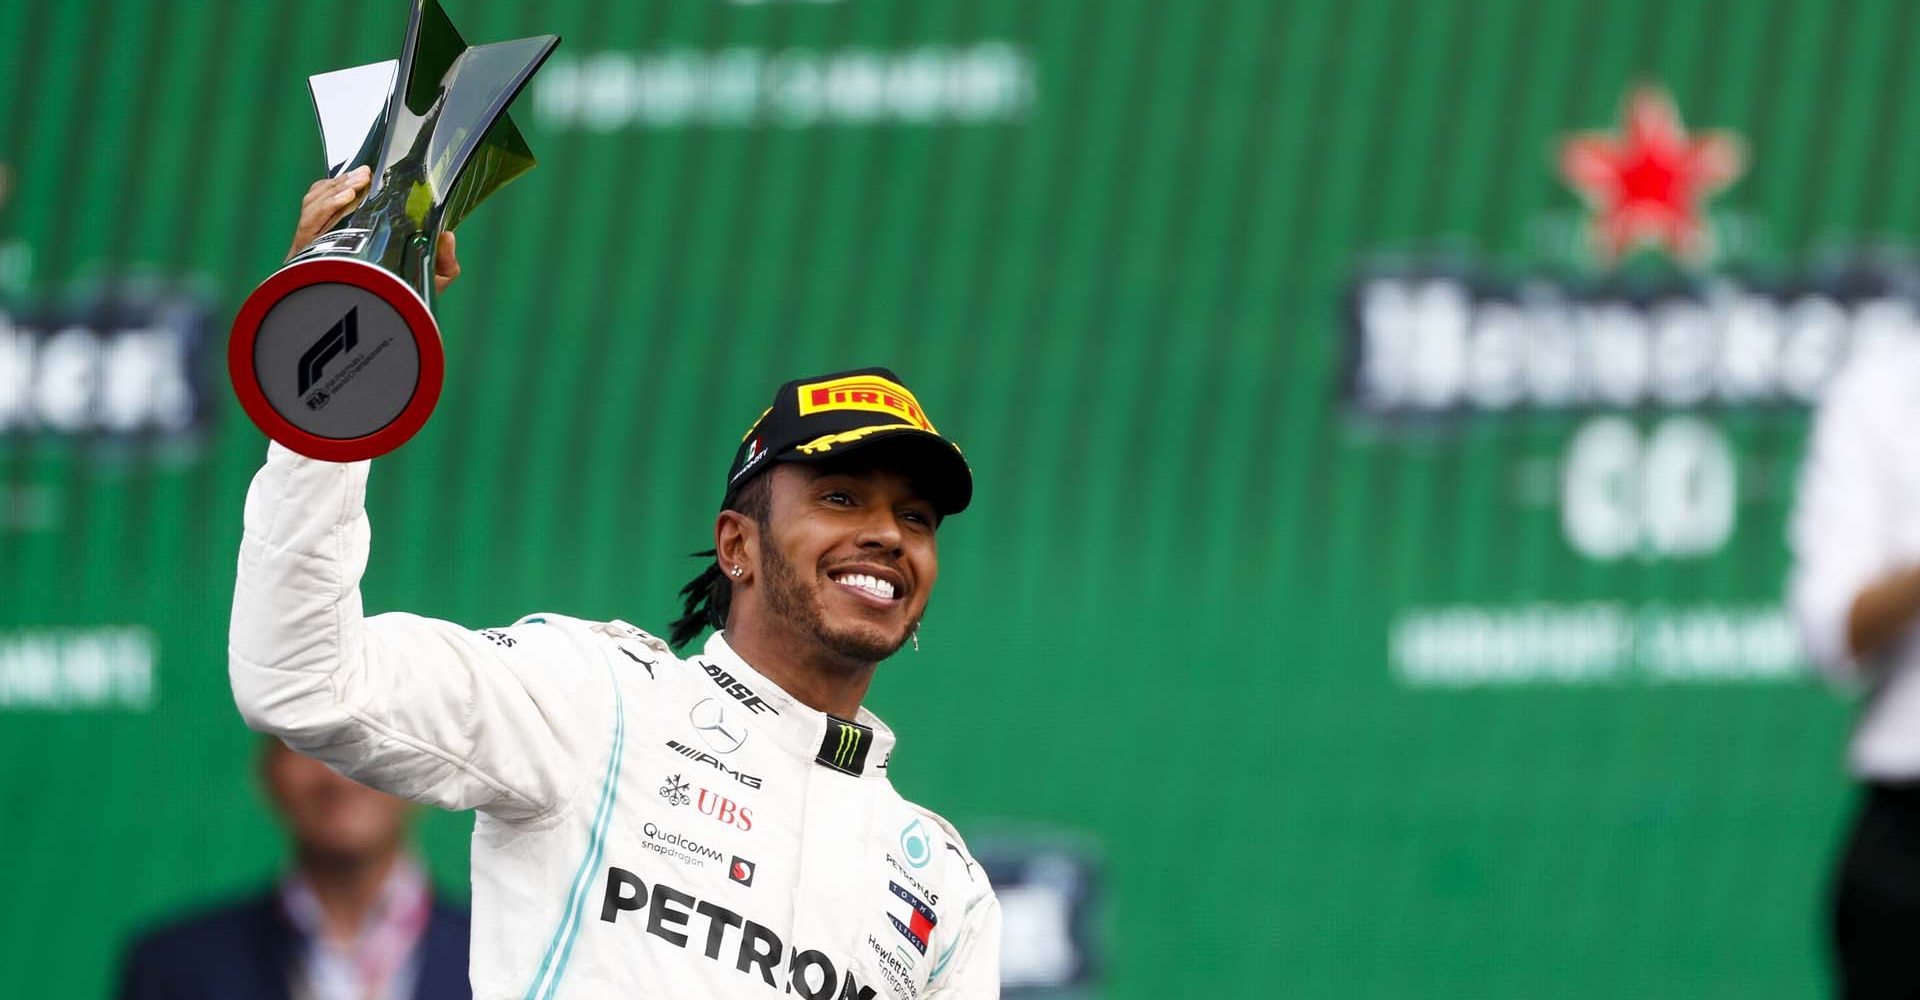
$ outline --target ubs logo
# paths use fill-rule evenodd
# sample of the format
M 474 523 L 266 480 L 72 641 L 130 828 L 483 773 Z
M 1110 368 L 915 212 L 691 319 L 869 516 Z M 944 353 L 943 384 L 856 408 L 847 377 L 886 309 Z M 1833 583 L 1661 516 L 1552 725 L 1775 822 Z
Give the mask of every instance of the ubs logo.
M 700 812 L 723 824 L 735 827 L 742 831 L 750 831 L 752 827 L 751 808 L 741 805 L 726 797 L 701 787 L 696 798 L 696 805 Z
M 724 825 L 736 828 L 744 832 L 753 829 L 752 808 L 704 787 L 690 786 L 678 773 L 667 778 L 659 793 L 670 805 L 676 807 L 693 804 L 700 813 Z
M 689 720 L 700 737 L 715 754 L 727 754 L 738 750 L 748 738 L 749 731 L 742 721 L 728 719 L 725 712 L 725 706 L 714 698 L 708 697 L 697 704 L 689 711 Z

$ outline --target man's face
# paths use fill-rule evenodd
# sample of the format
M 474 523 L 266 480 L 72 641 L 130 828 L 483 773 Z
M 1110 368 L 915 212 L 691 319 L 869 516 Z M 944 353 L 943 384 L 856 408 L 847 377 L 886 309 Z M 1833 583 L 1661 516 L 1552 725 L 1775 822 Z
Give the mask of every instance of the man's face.
M 269 794 L 301 856 L 344 863 L 373 858 L 398 846 L 403 838 L 412 808 L 407 802 L 363 786 L 337 774 L 318 761 L 303 756 L 277 744 L 265 750 L 263 773 Z
M 771 471 L 771 523 L 759 536 L 760 573 L 767 610 L 844 660 L 871 664 L 892 655 L 907 641 L 923 613 L 937 575 L 936 512 L 903 473 L 883 468 L 840 468 L 781 463 Z

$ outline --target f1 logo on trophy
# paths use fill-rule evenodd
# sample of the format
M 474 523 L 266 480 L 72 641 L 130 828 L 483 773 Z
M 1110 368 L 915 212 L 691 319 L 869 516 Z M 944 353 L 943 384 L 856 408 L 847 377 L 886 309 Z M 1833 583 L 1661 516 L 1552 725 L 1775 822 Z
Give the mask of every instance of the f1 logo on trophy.
M 304 248 L 251 293 L 235 318 L 228 349 L 229 372 L 245 412 L 269 437 L 310 458 L 341 462 L 372 458 L 399 447 L 422 427 L 440 398 L 445 354 L 432 312 L 433 254 L 441 232 L 453 230 L 483 199 L 535 165 L 533 156 L 505 110 L 560 41 L 553 34 L 469 47 L 435 0 L 413 0 L 401 58 L 312 76 L 308 81 L 321 130 L 330 178 L 365 165 L 373 174 L 361 204 Z

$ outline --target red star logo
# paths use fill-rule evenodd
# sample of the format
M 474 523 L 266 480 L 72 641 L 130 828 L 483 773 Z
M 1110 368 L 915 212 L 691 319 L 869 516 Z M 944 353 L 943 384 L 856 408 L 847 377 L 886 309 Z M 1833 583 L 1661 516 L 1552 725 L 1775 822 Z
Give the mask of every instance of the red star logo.
M 1566 179 L 1594 211 L 1589 225 L 1594 243 L 1608 261 L 1616 260 L 1638 245 L 1662 245 L 1671 256 L 1697 264 L 1711 252 L 1711 240 L 1703 219 L 1703 201 L 1733 182 L 1744 170 L 1744 143 L 1731 132 L 1717 130 L 1689 136 L 1669 95 L 1657 86 L 1641 86 L 1630 95 L 1623 113 L 1622 136 L 1591 132 L 1576 134 L 1562 146 L 1560 164 Z

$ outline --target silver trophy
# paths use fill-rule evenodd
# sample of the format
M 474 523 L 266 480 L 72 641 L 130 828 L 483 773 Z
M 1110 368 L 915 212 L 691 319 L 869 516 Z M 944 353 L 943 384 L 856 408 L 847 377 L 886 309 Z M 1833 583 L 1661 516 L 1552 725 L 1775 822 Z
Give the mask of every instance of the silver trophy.
M 366 165 L 373 175 L 362 201 L 347 216 L 304 248 L 250 294 L 235 320 L 229 345 L 229 370 L 242 406 L 267 435 L 308 457 L 351 462 L 383 454 L 405 442 L 425 423 L 440 395 L 444 372 L 443 345 L 432 313 L 434 252 L 441 232 L 452 230 L 487 196 L 534 166 L 535 159 L 505 110 L 560 41 L 554 34 L 470 47 L 435 0 L 413 0 L 401 58 L 312 76 L 308 81 L 321 129 L 329 177 Z

